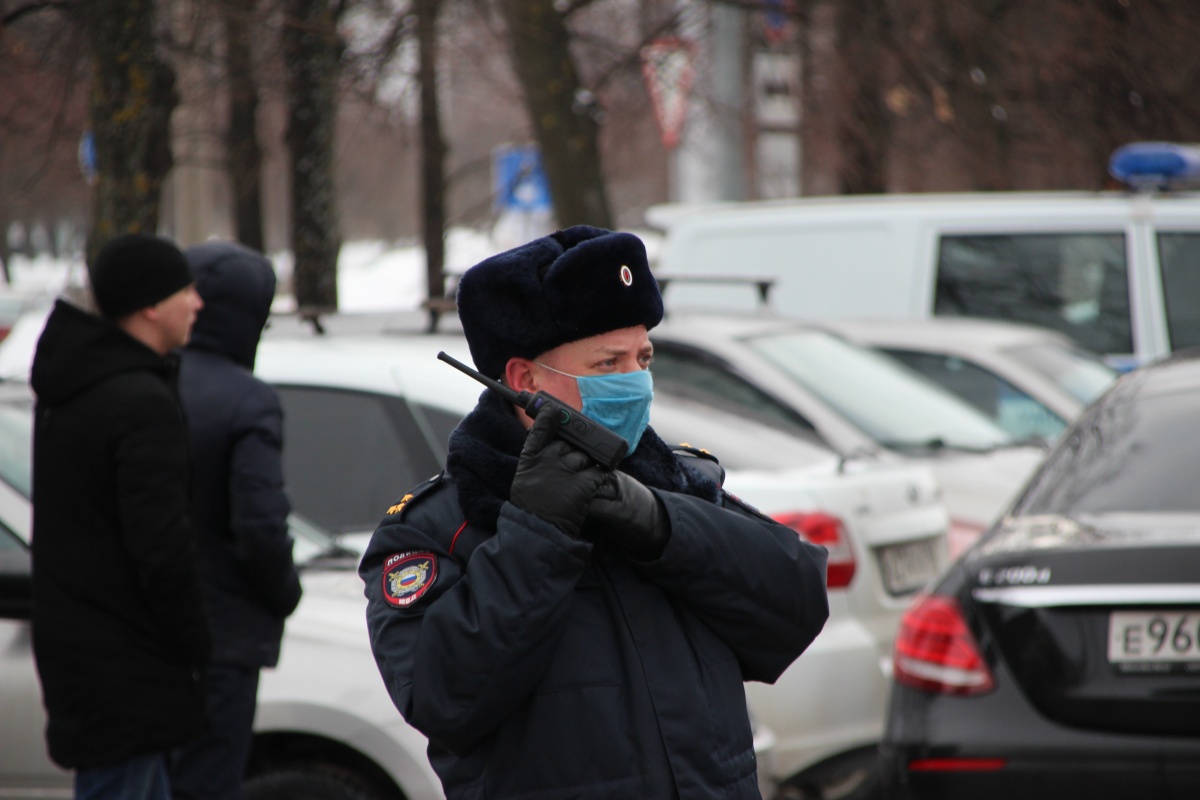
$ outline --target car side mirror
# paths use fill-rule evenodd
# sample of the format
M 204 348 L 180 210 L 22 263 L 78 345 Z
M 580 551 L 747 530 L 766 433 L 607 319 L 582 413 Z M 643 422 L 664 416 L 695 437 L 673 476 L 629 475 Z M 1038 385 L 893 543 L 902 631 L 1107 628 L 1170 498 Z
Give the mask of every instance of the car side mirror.
M 8 619 L 29 620 L 31 616 L 32 600 L 32 568 L 30 552 L 23 550 L 0 551 L 0 618 Z

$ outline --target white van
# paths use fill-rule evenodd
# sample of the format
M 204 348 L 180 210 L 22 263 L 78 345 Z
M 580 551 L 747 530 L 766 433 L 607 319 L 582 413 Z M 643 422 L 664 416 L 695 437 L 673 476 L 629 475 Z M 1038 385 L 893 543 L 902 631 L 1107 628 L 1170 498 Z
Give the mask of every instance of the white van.
M 731 310 L 752 310 L 770 285 L 770 307 L 779 314 L 817 319 L 845 317 L 918 318 L 933 316 L 970 316 L 1024 321 L 1063 331 L 1081 345 L 1126 368 L 1200 342 L 1200 192 L 1180 193 L 1156 191 L 1143 182 L 1136 191 L 943 194 L 851 196 L 689 207 L 659 206 L 648 210 L 647 221 L 666 232 L 656 269 L 671 307 L 684 305 Z M 1200 149 L 1169 160 L 1180 147 L 1159 142 L 1128 146 L 1141 161 L 1113 157 L 1111 171 L 1132 182 L 1149 158 L 1160 181 L 1171 168 L 1180 174 L 1200 164 Z

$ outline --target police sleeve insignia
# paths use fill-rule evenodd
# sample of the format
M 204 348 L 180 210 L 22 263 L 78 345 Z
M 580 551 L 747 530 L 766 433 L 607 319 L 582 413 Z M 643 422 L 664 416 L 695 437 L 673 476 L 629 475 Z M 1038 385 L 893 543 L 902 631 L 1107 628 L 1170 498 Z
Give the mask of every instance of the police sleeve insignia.
M 423 596 L 433 585 L 437 577 L 437 557 L 431 552 L 423 552 L 409 551 L 388 556 L 384 561 L 382 579 L 383 598 L 390 604 L 399 608 L 409 607 Z
M 403 496 L 399 502 L 388 508 L 386 515 L 389 516 L 398 513 L 404 509 L 407 504 L 414 496 L 411 492 Z

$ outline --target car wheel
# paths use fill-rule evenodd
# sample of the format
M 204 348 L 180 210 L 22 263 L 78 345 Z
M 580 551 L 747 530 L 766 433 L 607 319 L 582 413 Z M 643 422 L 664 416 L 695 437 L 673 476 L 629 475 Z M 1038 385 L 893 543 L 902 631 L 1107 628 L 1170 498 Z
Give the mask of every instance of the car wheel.
M 317 769 L 288 769 L 282 771 L 262 774 L 249 779 L 244 786 L 246 800 L 382 800 L 382 796 L 369 786 L 348 773 Z

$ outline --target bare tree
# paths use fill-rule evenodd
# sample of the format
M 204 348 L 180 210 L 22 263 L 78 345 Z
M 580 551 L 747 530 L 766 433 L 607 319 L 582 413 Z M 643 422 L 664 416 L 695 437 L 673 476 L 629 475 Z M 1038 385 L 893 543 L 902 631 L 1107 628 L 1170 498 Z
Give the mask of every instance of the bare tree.
M 345 0 L 285 0 L 282 39 L 287 82 L 287 138 L 290 162 L 290 209 L 294 291 L 298 308 L 316 311 L 337 308 L 337 259 L 340 243 L 334 176 L 334 147 L 339 69 L 343 46 L 336 22 L 345 10 Z
M 126 232 L 157 232 L 162 184 L 173 164 L 170 146 L 170 117 L 178 102 L 173 68 L 159 58 L 156 45 L 154 0 L 90 0 L 73 6 L 72 13 L 76 15 L 90 45 L 93 66 L 89 113 L 95 143 L 96 176 L 87 251 L 90 258 L 109 237 Z
M 803 121 L 804 184 L 806 193 L 1102 188 L 1108 183 L 1105 167 L 1109 153 L 1121 143 L 1138 139 L 1196 140 L 1200 135 L 1200 101 L 1189 77 L 1200 70 L 1200 52 L 1193 45 L 1200 33 L 1200 5 L 1172 0 L 1079 3 L 1065 0 L 807 0 L 797 6 L 809 24 L 805 32 Z
M 553 200 L 556 220 L 560 226 L 584 224 L 610 228 L 613 223 L 605 186 L 598 142 L 598 126 L 592 112 L 596 109 L 594 96 L 580 82 L 578 70 L 570 52 L 571 36 L 564 17 L 554 0 L 501 0 L 500 4 L 509 33 L 509 45 L 513 67 L 521 84 L 531 123 L 541 151 L 543 165 Z
M 253 48 L 255 31 L 259 30 L 256 0 L 226 0 L 220 7 L 225 39 L 225 72 L 228 83 L 229 118 L 225 136 L 226 166 L 232 188 L 234 227 L 238 241 L 261 252 L 265 249 L 262 210 L 262 149 L 259 141 L 257 120 L 259 93 L 254 71 Z
M 430 330 L 435 329 L 443 304 L 438 303 L 444 296 L 444 276 L 446 211 L 445 207 L 446 189 L 445 163 L 446 147 L 442 132 L 437 77 L 438 47 L 438 14 L 441 0 L 416 0 L 419 59 L 421 155 L 422 234 L 426 257 L 427 292 L 430 305 Z
M 86 230 L 89 194 L 76 153 L 87 115 L 88 64 L 80 31 L 61 2 L 17 2 L 10 10 L 0 3 L 0 113 L 0 258 L 6 282 L 10 280 L 10 248 L 31 257 L 43 246 L 57 254 L 61 246 L 69 252 L 79 244 L 74 238 Z

